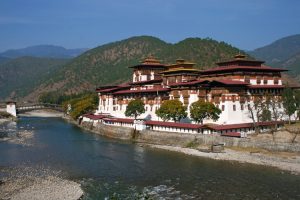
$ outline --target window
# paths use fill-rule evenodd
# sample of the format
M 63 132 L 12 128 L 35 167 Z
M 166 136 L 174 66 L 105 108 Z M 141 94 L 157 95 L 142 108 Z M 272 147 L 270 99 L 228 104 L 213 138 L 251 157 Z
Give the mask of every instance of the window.
M 257 81 L 256 79 L 257 84 L 261 84 L 261 78 L 259 77 L 257 77 Z
M 244 106 L 245 105 L 241 104 L 241 110 L 244 110 Z
M 245 83 L 250 83 L 250 77 L 249 76 L 245 76 Z
M 225 109 L 225 105 L 222 105 L 222 111 L 226 110 Z
M 236 105 L 233 105 L 233 111 L 236 111 Z

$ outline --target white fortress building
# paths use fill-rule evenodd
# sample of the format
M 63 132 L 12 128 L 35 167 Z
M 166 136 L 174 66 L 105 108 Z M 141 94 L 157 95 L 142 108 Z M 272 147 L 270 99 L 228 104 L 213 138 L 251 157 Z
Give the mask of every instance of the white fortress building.
M 240 54 L 235 56 L 233 60 L 218 63 L 215 68 L 204 70 L 199 70 L 194 68 L 194 64 L 181 59 L 176 60 L 176 64 L 166 65 L 161 63 L 156 59 L 152 57 L 148 57 L 140 64 L 131 67 L 133 70 L 132 81 L 125 84 L 100 87 L 96 90 L 99 96 L 99 105 L 95 115 L 109 115 L 118 118 L 125 118 L 125 111 L 129 101 L 136 99 L 142 99 L 145 105 L 145 113 L 140 118 L 150 121 L 155 121 L 158 125 L 160 120 L 155 113 L 164 100 L 178 99 L 188 108 L 188 118 L 184 121 L 191 121 L 189 118 L 189 106 L 194 102 L 201 100 L 211 102 L 221 109 L 222 113 L 217 121 L 205 120 L 204 124 L 213 124 L 221 130 L 231 127 L 235 128 L 242 127 L 249 127 L 253 120 L 261 126 L 275 123 L 286 119 L 286 117 L 277 118 L 272 116 L 272 120 L 268 122 L 264 122 L 257 118 L 261 103 L 268 101 L 276 107 L 276 112 L 283 113 L 282 98 L 282 92 L 285 87 L 282 82 L 281 72 L 288 71 L 285 69 L 274 68 L 264 65 L 264 61 L 251 60 Z

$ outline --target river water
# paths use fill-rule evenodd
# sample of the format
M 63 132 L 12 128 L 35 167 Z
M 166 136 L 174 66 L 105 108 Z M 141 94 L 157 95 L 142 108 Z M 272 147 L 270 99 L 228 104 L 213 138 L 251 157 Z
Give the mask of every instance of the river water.
M 57 172 L 63 177 L 80 182 L 85 193 L 84 199 L 203 199 L 300 199 L 300 177 L 277 169 L 253 165 L 224 161 L 219 161 L 185 155 L 141 146 L 137 144 L 105 138 L 85 131 L 58 118 L 45 118 L 23 117 L 15 124 L 10 124 L 2 129 L 2 135 L 9 132 L 9 137 L 15 133 L 27 131 L 33 134 L 22 142 L 6 140 L 0 141 L 0 167 L 18 168 L 22 169 L 27 167 L 39 169 L 43 168 Z

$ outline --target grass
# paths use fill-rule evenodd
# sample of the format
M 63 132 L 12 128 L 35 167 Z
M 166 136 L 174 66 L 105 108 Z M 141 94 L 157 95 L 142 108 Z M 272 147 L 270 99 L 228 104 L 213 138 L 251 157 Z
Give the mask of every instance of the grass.
M 190 148 L 194 149 L 198 147 L 199 146 L 199 142 L 198 144 L 197 140 L 195 140 L 188 142 L 185 146 L 186 148 Z
M 14 118 L 12 115 L 6 112 L 0 111 L 0 118 Z

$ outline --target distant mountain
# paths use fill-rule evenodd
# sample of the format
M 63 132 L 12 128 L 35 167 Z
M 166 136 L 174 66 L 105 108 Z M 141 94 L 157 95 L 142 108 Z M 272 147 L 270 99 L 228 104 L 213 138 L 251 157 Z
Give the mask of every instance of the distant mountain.
M 247 52 L 251 55 L 257 59 L 265 60 L 267 64 L 278 67 L 285 68 L 289 70 L 287 73 L 292 77 L 299 81 L 300 79 L 300 34 L 296 34 L 298 35 L 294 35 L 286 37 L 285 37 L 274 42 L 269 45 L 253 50 L 255 51 Z
M 277 65 L 276 64 L 284 61 L 289 59 L 293 56 L 300 52 L 300 34 L 289 36 L 278 40 L 266 46 L 256 49 L 253 51 L 248 52 L 249 54 L 258 59 L 264 60 L 268 63 Z
M 36 46 L 33 46 L 20 49 L 8 50 L 0 54 L 1 57 L 14 58 L 16 58 L 26 56 L 36 57 L 49 58 L 73 58 L 81 54 L 87 50 L 88 49 L 81 48 L 83 49 L 66 49 L 63 47 L 51 45 L 40 45 Z
M 150 55 L 157 57 L 164 63 L 174 63 L 176 59 L 183 58 L 189 61 L 195 62 L 197 68 L 208 68 L 214 66 L 216 62 L 223 60 L 230 59 L 235 55 L 242 51 L 224 42 L 219 42 L 211 39 L 189 38 L 175 44 L 169 44 L 157 38 L 148 36 L 139 36 L 116 42 L 111 43 L 92 49 L 77 57 L 57 71 L 44 83 L 28 96 L 32 99 L 44 92 L 57 91 L 68 94 L 74 94 L 88 90 L 93 91 L 98 86 L 108 84 L 115 84 L 130 80 L 132 72 L 128 67 L 139 63 L 144 58 Z
M 21 97 L 27 94 L 33 90 L 36 86 L 41 84 L 50 75 L 55 71 L 59 69 L 60 67 L 68 62 L 68 59 L 41 58 L 29 57 L 22 57 L 20 58 L 12 59 L 4 63 L 0 64 L 0 99 L 4 99 L 10 97 Z

